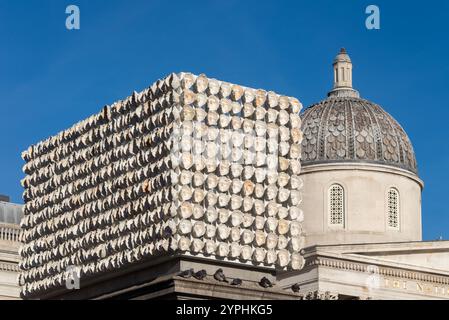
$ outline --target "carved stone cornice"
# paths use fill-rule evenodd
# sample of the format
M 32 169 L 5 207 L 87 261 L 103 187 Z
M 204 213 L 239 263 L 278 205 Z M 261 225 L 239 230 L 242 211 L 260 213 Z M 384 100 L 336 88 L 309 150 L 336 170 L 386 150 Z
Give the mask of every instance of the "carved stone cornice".
M 0 240 L 14 242 L 20 242 L 20 228 L 18 225 L 10 224 L 0 223 Z
M 418 271 L 410 270 L 405 270 L 401 268 L 396 268 L 377 265 L 373 268 L 373 264 L 327 257 L 315 257 L 317 256 L 306 259 L 305 268 L 309 268 L 317 266 L 325 267 L 335 269 L 358 272 L 364 273 L 377 274 L 382 276 L 398 278 L 426 282 L 443 285 L 449 285 L 449 277 L 430 274 Z
M 18 272 L 19 272 L 19 269 L 18 264 L 4 262 L 0 262 L 0 271 Z
M 301 300 L 339 300 L 338 295 L 338 293 L 334 293 L 327 291 L 322 292 L 324 291 L 316 290 L 318 291 L 313 291 L 309 292 L 302 296 Z

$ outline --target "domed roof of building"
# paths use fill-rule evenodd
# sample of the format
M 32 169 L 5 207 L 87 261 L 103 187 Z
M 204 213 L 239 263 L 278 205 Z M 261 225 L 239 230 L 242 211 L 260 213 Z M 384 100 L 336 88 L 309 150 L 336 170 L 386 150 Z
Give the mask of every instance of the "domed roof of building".
M 320 163 L 351 162 L 367 162 L 393 166 L 417 173 L 417 167 L 416 160 L 412 145 L 406 133 L 396 120 L 378 105 L 369 101 L 360 98 L 359 93 L 352 88 L 352 63 L 343 48 L 334 62 L 334 88 L 329 94 L 328 98 L 307 108 L 302 115 L 302 129 L 304 133 L 304 139 L 302 145 L 302 162 L 304 166 Z

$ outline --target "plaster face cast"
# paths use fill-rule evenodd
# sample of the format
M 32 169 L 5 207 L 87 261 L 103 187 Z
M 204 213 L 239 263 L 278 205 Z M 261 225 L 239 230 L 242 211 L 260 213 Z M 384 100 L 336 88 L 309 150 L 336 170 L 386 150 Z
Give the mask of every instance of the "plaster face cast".
M 196 204 L 193 208 L 193 218 L 197 220 L 199 220 L 203 218 L 204 214 L 204 210 L 203 206 Z
M 255 241 L 256 245 L 261 247 L 265 244 L 266 240 L 266 236 L 265 232 L 261 231 L 262 230 L 257 230 L 255 233 Z
M 293 251 L 298 252 L 305 246 L 305 238 L 300 236 L 294 236 L 296 237 L 291 237 L 290 242 L 291 247 Z
M 227 257 L 229 253 L 229 245 L 226 243 L 221 243 L 218 245 L 217 254 L 218 256 L 223 257 Z
M 244 197 L 243 202 L 243 210 L 244 212 L 248 212 L 252 210 L 253 206 L 253 202 L 252 198 L 248 197 Z
M 282 141 L 279 144 L 279 154 L 284 157 L 287 156 L 290 150 L 290 144 L 288 142 Z
M 257 248 L 254 250 L 254 254 L 253 256 L 255 260 L 256 261 L 260 263 L 264 261 L 266 254 L 266 253 L 265 249 L 261 248 Z
M 278 218 L 281 219 L 285 219 L 289 214 L 289 209 L 288 209 L 284 207 L 280 207 L 278 211 Z
M 211 174 L 207 176 L 206 185 L 208 189 L 212 190 L 216 188 L 218 184 L 218 177 L 216 175 L 212 174 Z
M 182 185 L 187 185 L 191 183 L 192 175 L 192 173 L 190 171 L 182 170 L 179 176 L 179 180 Z
M 290 201 L 291 199 L 291 205 L 293 206 L 297 206 L 301 204 L 302 202 L 302 196 L 300 192 L 295 190 L 292 190 L 290 194 L 291 194 Z
M 241 191 L 243 187 L 243 183 L 242 181 L 238 179 L 234 179 L 233 181 L 232 179 L 231 192 L 234 194 L 239 194 Z M 243 200 L 244 199 L 240 200 L 243 201 Z
M 226 224 L 231 214 L 229 210 L 225 209 L 220 209 L 218 213 L 218 218 L 220 223 L 225 224 Z
M 289 226 L 289 222 L 283 219 L 280 219 L 278 223 L 278 232 L 280 235 L 284 235 L 288 233 L 290 225 Z
M 273 201 L 270 201 L 266 207 L 266 211 L 269 217 L 270 216 L 276 216 L 279 210 L 279 207 L 277 203 Z
M 274 232 L 276 229 L 278 225 L 278 221 L 277 219 L 273 217 L 268 217 L 266 221 L 265 227 L 268 233 L 269 232 Z
M 289 215 L 291 220 L 293 221 L 297 221 L 301 223 L 304 221 L 304 214 L 302 210 L 297 207 L 290 207 L 289 210 Z
M 194 158 L 194 170 L 198 171 L 203 171 L 205 167 L 205 161 L 202 155 L 195 155 Z M 203 152 L 202 150 L 201 153 Z
M 227 194 L 221 193 L 218 198 L 218 204 L 221 208 L 225 207 L 229 204 L 230 200 L 230 196 Z
M 243 221 L 243 215 L 240 211 L 236 211 L 231 214 L 231 222 L 232 226 L 237 227 L 241 225 Z
M 296 175 L 292 175 L 291 178 L 291 186 L 292 190 L 300 190 L 303 186 L 303 181 L 300 177 Z
M 249 180 L 253 177 L 255 169 L 253 166 L 245 166 L 243 170 L 243 175 L 244 179 Z
M 190 234 L 192 229 L 192 224 L 190 220 L 182 220 L 179 224 L 179 232 L 184 235 Z
M 206 212 L 206 216 L 207 222 L 212 223 L 214 223 L 218 218 L 218 213 L 215 207 L 208 207 Z
M 254 213 L 257 215 L 262 215 L 265 211 L 265 206 L 263 201 L 261 200 L 254 200 Z
M 193 193 L 193 202 L 196 203 L 201 203 L 204 199 L 206 194 L 205 194 L 204 190 L 200 189 L 195 189 Z
M 187 219 L 191 217 L 193 213 L 192 203 L 184 202 L 180 207 L 179 212 L 180 210 L 180 215 L 183 219 Z
M 218 200 L 218 195 L 216 193 L 212 192 L 208 192 L 206 196 L 206 203 L 209 207 L 213 207 L 217 204 Z
M 193 236 L 197 238 L 201 238 L 205 233 L 206 231 L 206 227 L 204 222 L 196 222 L 193 227 L 193 233 L 192 231 Z
M 280 266 L 285 267 L 290 261 L 289 252 L 284 249 L 282 250 L 280 250 L 278 254 L 278 262 Z
M 202 240 L 198 239 L 194 239 L 192 242 L 192 248 L 193 252 L 197 253 L 201 253 L 205 245 L 205 244 Z
M 206 170 L 208 173 L 212 173 L 216 171 L 218 165 L 217 163 L 217 159 L 213 158 L 207 158 L 203 161 L 205 162 L 205 166 Z
M 191 243 L 189 239 L 185 237 L 181 237 L 178 243 L 178 246 L 181 251 L 188 251 Z
M 242 234 L 242 243 L 247 245 L 252 243 L 254 239 L 254 233 L 248 230 L 244 230 Z
M 219 180 L 218 188 L 220 192 L 227 192 L 229 190 L 231 183 L 230 179 L 225 177 L 221 177 Z
M 237 210 L 241 208 L 243 200 L 240 196 L 234 195 L 232 196 L 231 197 L 231 209 L 233 210 Z
M 246 180 L 243 185 L 243 192 L 245 196 L 249 196 L 253 193 L 254 189 L 255 186 L 253 182 L 249 180 Z
M 290 225 L 290 234 L 292 237 L 296 237 L 301 235 L 302 231 L 302 227 L 300 223 L 297 221 L 292 221 Z
M 266 190 L 266 198 L 267 200 L 271 200 L 275 199 L 278 193 L 278 188 L 276 186 L 272 185 L 270 185 Z
M 236 130 L 240 130 L 242 127 L 242 118 L 235 116 L 234 115 L 231 119 L 231 123 L 232 129 Z M 234 107 L 233 106 L 233 111 L 236 115 L 237 114 L 239 113 L 241 109 L 241 105 L 237 103 L 236 103 Z M 234 146 L 239 146 L 242 144 L 238 145 L 234 144 L 236 145 Z
M 193 164 L 193 157 L 191 153 L 182 153 L 181 158 L 181 166 L 185 169 L 187 170 L 191 168 Z
M 290 165 L 291 171 L 293 175 L 299 175 L 301 172 L 301 166 L 300 161 L 296 160 L 291 160 Z
M 189 187 L 187 186 L 183 186 L 180 191 L 179 193 L 179 197 L 181 201 L 187 201 L 191 199 L 193 192 L 193 190 Z
M 284 235 L 280 235 L 278 238 L 278 249 L 283 249 L 287 248 L 289 241 Z
M 210 239 L 214 239 L 216 235 L 217 231 L 216 232 L 216 227 L 214 225 L 208 224 L 206 227 L 206 237 Z
M 292 254 L 291 259 L 291 263 L 293 271 L 294 270 L 299 270 L 303 268 L 305 263 L 305 261 L 304 257 L 299 254 Z
M 250 214 L 244 214 L 243 217 L 243 226 L 244 228 L 248 228 L 253 225 L 253 223 L 255 219 L 255 217 L 254 217 Z
M 264 217 L 260 216 L 256 216 L 258 217 L 255 217 L 255 226 L 257 230 L 263 230 L 265 226 L 265 222 L 266 222 Z
M 195 187 L 201 187 L 204 183 L 204 176 L 203 174 L 199 172 L 195 172 L 193 176 L 193 183 Z
M 227 240 L 229 238 L 230 232 L 230 228 L 228 226 L 224 225 L 219 225 L 217 229 L 218 231 L 218 235 L 220 240 Z
M 229 174 L 230 168 L 230 164 L 228 160 L 221 160 L 219 166 L 219 174 L 222 176 L 228 176 Z M 230 179 L 226 177 L 224 183 L 229 184 L 230 184 Z M 225 154 L 222 153 L 224 159 L 226 159 L 227 158 Z M 224 178 L 220 178 L 219 183 L 219 188 L 220 186 L 220 180 Z M 222 151 L 225 148 L 221 148 Z
M 250 260 L 252 256 L 252 251 L 253 251 L 251 247 L 247 245 L 242 247 L 241 256 L 243 260 Z
M 276 251 L 272 250 L 268 250 L 267 253 L 266 257 L 266 261 L 268 264 L 272 264 L 276 262 L 277 258 L 277 256 Z
M 241 235 L 241 231 L 240 228 L 236 227 L 232 227 L 234 228 L 231 228 L 230 237 L 231 241 L 235 242 L 239 241 Z
M 232 258 L 238 258 L 240 256 L 241 252 L 241 246 L 237 243 L 235 242 L 230 245 L 230 254 Z
M 211 240 L 207 240 L 205 245 L 206 251 L 206 253 L 210 255 L 214 254 L 217 248 L 215 241 Z

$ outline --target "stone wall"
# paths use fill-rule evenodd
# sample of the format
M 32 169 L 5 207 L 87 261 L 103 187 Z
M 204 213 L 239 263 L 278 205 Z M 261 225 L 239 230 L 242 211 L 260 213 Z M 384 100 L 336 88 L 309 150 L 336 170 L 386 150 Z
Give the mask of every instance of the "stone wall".
M 20 299 L 20 290 L 17 279 L 19 269 L 18 265 L 19 259 L 18 251 L 20 243 L 19 242 L 19 237 L 20 229 L 18 225 L 4 223 L 0 222 L 0 300 Z

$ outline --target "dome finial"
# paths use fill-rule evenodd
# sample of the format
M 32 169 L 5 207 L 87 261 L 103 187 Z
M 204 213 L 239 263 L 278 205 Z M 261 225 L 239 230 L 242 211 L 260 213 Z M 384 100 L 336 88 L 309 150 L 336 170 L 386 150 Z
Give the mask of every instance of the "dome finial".
M 345 48 L 343 46 L 335 58 L 333 63 L 334 75 L 334 83 L 333 90 L 329 94 L 329 96 L 346 96 L 359 97 L 358 92 L 353 89 L 352 84 L 352 62 Z

